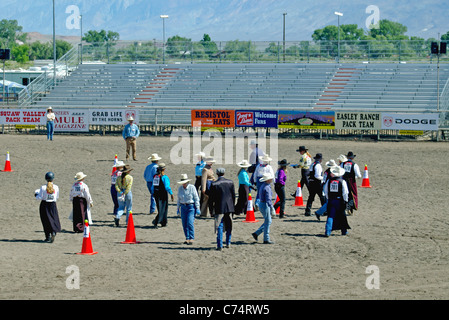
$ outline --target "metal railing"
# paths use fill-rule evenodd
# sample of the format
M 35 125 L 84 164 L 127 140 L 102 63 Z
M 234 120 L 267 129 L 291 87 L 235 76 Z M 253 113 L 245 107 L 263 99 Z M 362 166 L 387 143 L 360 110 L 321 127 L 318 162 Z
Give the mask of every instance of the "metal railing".
M 29 84 L 26 88 L 19 92 L 18 97 L 18 106 L 27 106 L 41 97 L 49 93 L 51 89 L 55 87 L 60 82 L 69 75 L 72 71 L 76 69 L 79 64 L 79 56 L 80 58 L 79 46 L 75 46 L 58 60 L 56 62 L 55 66 L 52 66 L 46 70 Z

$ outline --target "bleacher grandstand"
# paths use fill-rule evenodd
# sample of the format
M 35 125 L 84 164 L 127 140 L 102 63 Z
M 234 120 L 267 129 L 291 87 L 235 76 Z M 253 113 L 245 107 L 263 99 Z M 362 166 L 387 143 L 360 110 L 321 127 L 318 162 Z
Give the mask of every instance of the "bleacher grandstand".
M 437 85 L 438 81 L 440 94 L 449 76 L 449 65 L 444 64 L 439 66 L 439 82 L 437 77 L 437 64 L 371 64 L 365 63 L 347 64 L 255 64 L 238 64 L 81 64 L 47 94 L 36 101 L 32 102 L 32 106 L 83 107 L 140 107 L 141 122 L 153 123 L 155 117 L 159 117 L 159 123 L 168 124 L 190 124 L 189 115 L 190 110 L 196 108 L 251 108 L 314 110 L 326 109 L 339 110 L 393 111 L 422 112 L 436 110 L 438 92 Z

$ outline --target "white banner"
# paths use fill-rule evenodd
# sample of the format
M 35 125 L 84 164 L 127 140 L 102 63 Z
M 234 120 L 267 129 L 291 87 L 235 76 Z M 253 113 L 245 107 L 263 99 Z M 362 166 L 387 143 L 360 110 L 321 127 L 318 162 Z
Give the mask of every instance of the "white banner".
M 438 130 L 438 123 L 439 115 L 435 113 L 424 113 L 420 114 L 404 113 L 382 113 L 382 129 L 405 130 Z
M 89 109 L 89 124 L 94 125 L 123 125 L 127 124 L 127 120 L 131 115 L 134 119 L 134 123 L 139 124 L 139 115 L 138 110 L 132 109 L 102 109 Z
M 87 109 L 54 109 L 55 117 L 55 132 L 89 132 L 89 119 L 88 115 L 89 113 Z
M 5 124 L 28 125 L 46 125 L 46 110 L 40 109 L 0 109 L 0 124 Z

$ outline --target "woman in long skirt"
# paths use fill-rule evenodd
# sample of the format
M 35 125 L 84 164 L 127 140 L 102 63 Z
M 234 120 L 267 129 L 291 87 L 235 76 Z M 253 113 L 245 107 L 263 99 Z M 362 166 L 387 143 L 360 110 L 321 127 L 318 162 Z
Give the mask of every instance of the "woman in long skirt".
M 73 231 L 76 233 L 80 233 L 84 231 L 84 221 L 87 219 L 91 225 L 90 208 L 93 204 L 92 198 L 88 186 L 84 182 L 86 175 L 82 172 L 78 172 L 75 176 L 75 182 L 72 187 L 70 193 L 70 201 L 72 201 L 72 210 Z
M 41 188 L 35 191 L 35 195 L 36 199 L 41 200 L 39 211 L 40 211 L 40 217 L 43 227 L 45 235 L 45 239 L 44 242 L 53 242 L 57 233 L 61 231 L 59 216 L 57 208 L 56 202 L 59 196 L 59 190 L 58 186 L 53 184 L 54 176 L 54 172 L 49 172 L 44 176 L 48 184 L 41 186 Z

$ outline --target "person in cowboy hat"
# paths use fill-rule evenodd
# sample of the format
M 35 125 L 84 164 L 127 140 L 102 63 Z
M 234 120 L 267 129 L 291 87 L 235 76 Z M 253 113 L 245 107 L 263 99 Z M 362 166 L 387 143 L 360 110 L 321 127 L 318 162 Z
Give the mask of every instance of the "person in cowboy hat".
M 211 183 L 210 192 L 210 197 L 209 201 L 214 208 L 214 229 L 217 234 L 217 250 L 222 250 L 223 244 L 223 232 L 226 231 L 225 247 L 229 248 L 231 243 L 232 227 L 232 215 L 235 210 L 235 188 L 232 180 L 224 178 L 225 170 L 224 168 L 218 168 L 216 171 L 218 178 Z
M 252 165 L 248 168 L 248 172 L 253 174 L 256 168 L 259 163 L 259 158 L 260 156 L 264 156 L 265 154 L 258 146 L 258 145 L 255 139 L 252 139 L 250 142 L 250 148 L 252 151 L 249 158 L 249 163 Z
M 202 171 L 206 164 L 205 160 L 206 156 L 204 152 L 199 152 L 196 156 L 198 161 L 197 162 L 194 170 L 195 172 L 195 181 L 194 185 L 197 190 L 198 194 L 200 197 L 200 205 L 202 204 L 202 200 L 203 198 L 201 190 Z
M 274 209 L 280 208 L 279 214 L 279 218 L 284 218 L 285 204 L 286 199 L 285 192 L 285 186 L 287 178 L 286 174 L 287 170 L 287 166 L 291 163 L 288 163 L 286 159 L 282 160 L 278 162 L 279 167 L 275 175 L 276 178 L 274 188 L 275 186 L 275 191 L 278 197 L 279 197 L 279 201 L 274 204 Z
M 139 137 L 140 133 L 139 128 L 136 124 L 132 123 L 134 122 L 134 118 L 131 116 L 126 120 L 128 120 L 128 124 L 126 124 L 123 130 L 122 134 L 123 138 L 126 142 L 126 161 L 128 161 L 130 156 L 130 148 L 132 151 L 133 160 L 137 160 L 136 147 L 136 139 Z
M 300 146 L 296 151 L 300 153 L 299 163 L 298 164 L 293 166 L 293 168 L 300 168 L 301 170 L 301 177 L 300 181 L 301 189 L 303 189 L 305 185 L 309 191 L 310 192 L 309 180 L 310 172 L 310 167 L 312 163 L 312 157 L 305 146 Z M 292 196 L 295 196 L 295 193 L 293 193 Z
M 47 109 L 47 113 L 46 117 L 47 121 L 46 128 L 47 126 L 47 140 L 48 140 L 52 141 L 53 139 L 54 127 L 55 115 L 52 109 L 52 107 L 48 107 Z
M 35 197 L 37 200 L 41 200 L 39 208 L 40 216 L 41 221 L 45 235 L 45 239 L 44 242 L 54 242 L 55 237 L 57 233 L 61 231 L 60 221 L 57 207 L 56 202 L 59 197 L 59 190 L 58 186 L 53 183 L 54 177 L 54 172 L 47 172 L 45 176 L 45 180 L 47 181 L 46 185 L 42 185 L 41 188 L 35 191 Z
M 120 176 L 117 180 L 115 185 L 117 193 L 117 197 L 119 206 L 117 213 L 114 219 L 115 224 L 118 228 L 121 216 L 126 212 L 126 223 L 128 222 L 129 212 L 132 212 L 132 191 L 133 177 L 129 174 L 133 169 L 129 165 L 125 165 Z
M 110 191 L 112 199 L 114 204 L 113 211 L 114 216 L 116 216 L 119 205 L 117 197 L 117 191 L 115 187 L 115 184 L 117 180 L 117 178 L 121 176 L 122 172 L 123 169 L 125 165 L 123 161 L 117 161 L 117 162 L 113 167 L 117 169 L 111 174 L 111 186 Z
M 267 172 L 259 179 L 263 184 L 259 192 L 260 196 L 259 208 L 262 215 L 264 219 L 264 223 L 252 234 L 253 238 L 257 241 L 259 235 L 263 232 L 264 238 L 264 244 L 271 244 L 275 243 L 270 239 L 270 228 L 272 221 L 272 211 L 274 211 L 272 200 L 272 194 L 271 185 L 270 185 L 274 178 L 274 174 Z
M 321 153 L 317 153 L 315 157 L 314 156 L 314 161 L 310 169 L 309 184 L 310 188 L 309 189 L 309 194 L 306 206 L 305 213 L 306 216 L 311 216 L 311 211 L 312 205 L 316 195 L 318 195 L 322 207 L 326 201 L 323 195 L 322 188 L 323 172 L 321 164 L 323 158 Z
M 72 201 L 72 211 L 70 217 L 72 219 L 74 232 L 79 233 L 84 232 L 84 221 L 87 219 L 90 225 L 92 223 L 91 216 L 91 208 L 93 205 L 93 201 L 90 192 L 89 188 L 83 180 L 88 176 L 82 172 L 78 172 L 74 178 L 75 182 L 72 186 L 69 197 L 70 201 Z
M 341 234 L 346 236 L 347 230 L 351 228 L 348 224 L 345 212 L 346 204 L 348 201 L 348 188 L 345 180 L 342 178 L 345 172 L 344 168 L 337 166 L 335 166 L 330 168 L 330 177 L 324 186 L 323 191 L 327 200 L 327 219 L 325 229 L 325 236 L 328 237 L 333 230 L 341 230 Z
M 235 207 L 234 215 L 246 214 L 246 211 L 248 202 L 248 198 L 250 191 L 251 185 L 247 169 L 252 165 L 246 160 L 242 160 L 241 162 L 237 163 L 237 165 L 240 169 L 237 174 L 239 183 L 238 194 L 238 200 Z
M 356 179 L 362 177 L 358 164 L 354 162 L 355 154 L 350 150 L 346 156 L 347 160 L 342 163 L 342 167 L 345 169 L 345 173 L 343 177 L 346 180 L 349 190 L 348 213 L 352 214 L 354 210 L 358 210 L 358 193 Z
M 149 214 L 151 214 L 155 213 L 156 209 L 156 202 L 154 196 L 151 192 L 151 189 L 153 182 L 154 175 L 156 174 L 158 166 L 158 162 L 162 159 L 157 153 L 154 153 L 147 159 L 151 161 L 151 164 L 147 165 L 144 171 L 144 172 L 143 176 L 145 181 L 146 181 L 147 187 L 150 193 L 150 205 Z
M 152 192 L 154 195 L 156 201 L 156 205 L 158 213 L 155 218 L 152 222 L 155 228 L 157 228 L 159 223 L 163 227 L 167 226 L 168 208 L 168 196 L 170 193 L 171 201 L 174 201 L 174 196 L 172 190 L 170 186 L 170 181 L 169 177 L 165 174 L 166 168 L 165 163 L 159 163 L 157 172 L 153 179 Z
M 255 203 L 255 208 L 258 208 L 259 201 L 259 190 L 263 184 L 263 182 L 259 180 L 262 178 L 265 173 L 270 173 L 273 177 L 274 175 L 274 171 L 270 163 L 273 159 L 267 154 L 264 155 L 259 157 L 260 162 L 257 166 L 255 171 L 251 179 L 252 184 L 256 184 L 257 192 Z
M 325 164 L 328 168 L 325 171 L 323 175 L 322 185 L 322 189 L 330 177 L 330 171 L 332 167 L 337 166 L 338 166 L 335 160 L 331 159 Z M 326 214 L 327 206 L 327 201 L 325 197 L 325 202 L 316 212 L 315 210 L 315 214 L 318 220 L 320 220 L 320 216 L 324 215 Z M 324 192 L 323 195 L 324 197 Z
M 190 245 L 193 243 L 195 237 L 194 230 L 194 226 L 195 214 L 198 215 L 200 214 L 200 203 L 197 191 L 194 185 L 190 184 L 190 180 L 186 174 L 182 174 L 181 179 L 177 182 L 179 185 L 178 192 L 177 211 L 181 216 L 182 225 L 186 241 L 183 243 Z
M 201 212 L 200 217 L 204 218 L 207 217 L 207 209 L 212 218 L 214 214 L 213 207 L 209 203 L 209 191 L 211 183 L 216 180 L 214 173 L 212 169 L 212 166 L 215 161 L 212 157 L 206 157 L 205 160 L 206 164 L 202 171 L 201 186 L 201 191 L 202 199 L 200 199 L 201 205 Z

